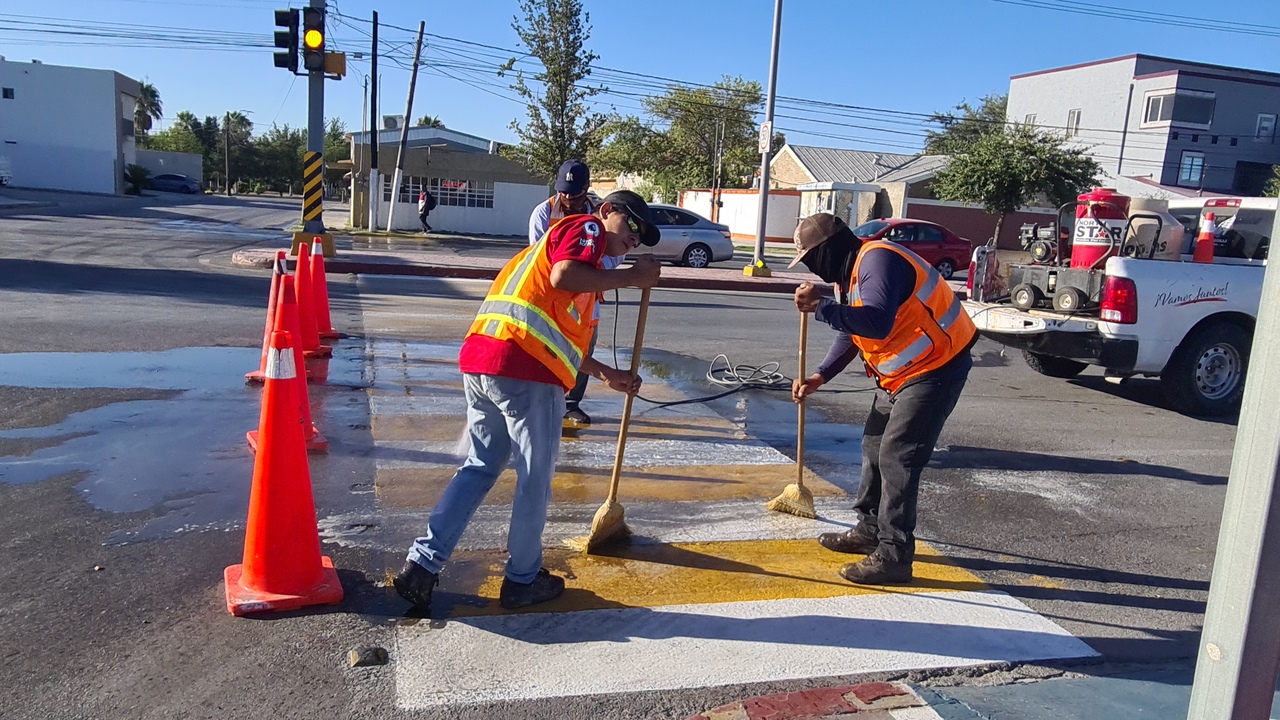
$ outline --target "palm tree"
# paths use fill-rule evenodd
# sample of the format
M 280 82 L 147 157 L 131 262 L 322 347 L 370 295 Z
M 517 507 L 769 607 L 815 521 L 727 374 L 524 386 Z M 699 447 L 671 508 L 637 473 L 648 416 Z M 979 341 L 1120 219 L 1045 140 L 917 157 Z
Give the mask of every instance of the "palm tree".
M 416 121 L 415 126 L 417 127 L 434 128 L 444 129 L 446 127 L 441 120 L 436 116 L 428 115 L 424 115 Z
M 143 81 L 140 85 L 140 91 L 135 104 L 135 133 L 144 138 L 152 127 L 153 120 L 160 120 L 163 116 L 161 99 L 156 87 L 147 81 Z

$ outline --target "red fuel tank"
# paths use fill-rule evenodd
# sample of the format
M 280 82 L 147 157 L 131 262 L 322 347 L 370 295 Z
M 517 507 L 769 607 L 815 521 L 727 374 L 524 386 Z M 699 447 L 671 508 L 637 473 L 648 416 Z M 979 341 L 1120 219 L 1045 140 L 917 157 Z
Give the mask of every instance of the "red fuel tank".
M 1078 196 L 1070 268 L 1090 269 L 1096 266 L 1101 270 L 1105 257 L 1119 254 L 1128 217 L 1130 198 L 1110 188 L 1096 188 L 1089 192 Z

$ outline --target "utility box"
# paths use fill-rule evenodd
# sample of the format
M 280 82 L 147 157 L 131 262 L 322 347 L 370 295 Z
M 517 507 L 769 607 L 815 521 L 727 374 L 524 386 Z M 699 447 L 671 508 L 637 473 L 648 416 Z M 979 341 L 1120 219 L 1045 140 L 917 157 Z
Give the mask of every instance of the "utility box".
M 800 214 L 802 218 L 818 213 L 826 212 L 837 215 L 851 227 L 855 227 L 871 219 L 877 195 L 881 189 L 879 185 L 863 183 L 823 182 L 803 184 L 796 187 L 800 194 Z

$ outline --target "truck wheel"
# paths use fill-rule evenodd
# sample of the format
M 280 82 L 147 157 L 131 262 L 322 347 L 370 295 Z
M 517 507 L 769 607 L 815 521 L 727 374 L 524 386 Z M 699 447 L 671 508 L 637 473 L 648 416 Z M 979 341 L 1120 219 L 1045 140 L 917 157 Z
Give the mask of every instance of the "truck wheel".
M 1242 397 L 1251 341 L 1250 334 L 1239 326 L 1228 322 L 1202 327 L 1183 341 L 1161 374 L 1161 382 L 1167 400 L 1174 410 L 1188 415 L 1213 416 L 1229 415 L 1238 410 Z
M 1058 378 L 1068 378 L 1075 377 L 1086 369 L 1089 365 L 1079 361 L 1023 350 L 1023 356 L 1029 367 L 1038 373 L 1046 376 Z

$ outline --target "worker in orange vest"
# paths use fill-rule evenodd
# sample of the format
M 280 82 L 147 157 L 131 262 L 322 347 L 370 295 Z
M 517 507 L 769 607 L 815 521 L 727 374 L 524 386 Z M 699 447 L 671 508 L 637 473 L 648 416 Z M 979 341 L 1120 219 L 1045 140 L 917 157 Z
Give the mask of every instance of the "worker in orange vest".
M 796 256 L 790 266 L 800 263 L 840 291 L 840 301 L 824 297 L 819 289 L 807 281 L 794 292 L 797 308 L 832 326 L 839 333 L 825 360 L 811 376 L 793 381 L 793 399 L 799 403 L 848 366 L 860 354 L 867 373 L 879 386 L 863 431 L 861 480 L 855 504 L 859 524 L 844 533 L 824 533 L 817 540 L 829 550 L 867 555 L 862 561 L 845 565 L 839 574 L 856 584 L 903 584 L 911 582 L 919 480 L 947 419 L 957 403 L 972 365 L 970 349 L 977 339 L 977 330 L 949 286 L 928 263 L 901 245 L 885 241 L 862 242 L 838 216 L 822 213 L 803 218 L 795 232 Z
M 553 224 L 541 239 L 509 261 L 494 281 L 462 345 L 459 358 L 468 410 L 469 456 L 455 474 L 429 518 L 426 535 L 417 539 L 393 584 L 399 594 L 422 611 L 427 610 L 439 575 L 471 518 L 513 455 L 517 478 L 507 543 L 508 557 L 499 596 L 501 607 L 513 609 L 551 600 L 564 593 L 564 580 L 543 568 L 542 536 L 560 441 L 566 391 L 574 387 L 579 368 L 621 393 L 638 393 L 642 380 L 595 360 L 587 350 L 596 324 L 593 312 L 597 292 L 626 287 L 652 288 L 660 278 L 660 264 L 650 256 L 640 257 L 631 267 L 606 270 L 600 266 L 604 255 L 624 255 L 642 243 L 653 246 L 661 235 L 652 223 L 648 206 L 636 193 L 621 191 L 609 194 L 592 215 L 570 215 Z

